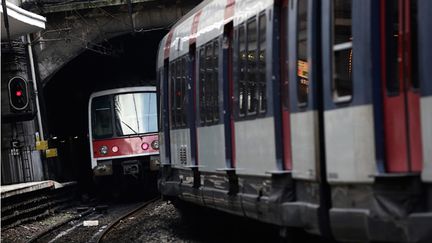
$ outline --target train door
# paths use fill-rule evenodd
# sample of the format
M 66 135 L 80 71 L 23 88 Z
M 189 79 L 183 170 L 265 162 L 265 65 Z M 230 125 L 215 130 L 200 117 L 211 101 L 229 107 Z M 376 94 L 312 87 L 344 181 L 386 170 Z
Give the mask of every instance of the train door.
M 197 138 L 197 129 L 195 124 L 196 120 L 196 103 L 195 99 L 196 89 L 196 55 L 195 57 L 196 51 L 196 46 L 194 42 L 189 48 L 189 61 L 188 65 L 189 67 L 187 81 L 187 87 L 188 102 L 187 106 L 188 112 L 187 111 L 188 117 L 188 123 L 190 131 L 190 138 L 191 146 L 190 144 L 191 158 L 191 164 L 195 166 L 198 165 L 198 161 Z
M 387 172 L 399 173 L 420 172 L 422 165 L 422 159 L 420 115 L 420 95 L 418 74 L 417 70 L 418 66 L 417 51 L 417 28 L 416 24 L 417 6 L 417 0 L 383 0 L 381 3 L 382 65 L 382 73 L 384 121 L 385 147 L 385 153 Z
M 191 161 L 190 132 L 188 121 L 188 80 L 187 82 L 188 74 L 188 57 L 184 55 L 170 62 L 169 80 L 170 84 L 169 86 L 170 98 L 170 123 L 171 158 L 171 162 L 174 167 L 182 167 L 190 165 Z
M 418 57 L 419 63 L 418 67 L 421 92 L 420 104 L 422 137 L 423 147 L 423 164 L 422 177 L 423 181 L 432 182 L 432 106 L 432 78 L 430 74 L 431 73 L 432 55 L 432 1 L 428 0 L 418 0 L 418 7 L 417 5 L 418 12 L 417 16 L 418 36 L 418 42 L 413 44 L 418 46 Z
M 226 168 L 235 168 L 235 148 L 234 125 L 233 100 L 234 94 L 233 71 L 233 23 L 232 21 L 225 25 L 224 29 L 223 50 L 223 67 L 228 67 L 224 69 L 223 84 L 223 90 L 224 110 L 226 111 L 224 114 L 224 124 L 226 163 Z
M 327 179 L 330 183 L 343 183 L 352 182 L 365 183 L 372 182 L 376 173 L 374 130 L 374 121 L 372 99 L 372 65 L 365 65 L 372 62 L 371 44 L 372 22 L 371 11 L 374 0 L 362 1 L 349 0 L 345 1 L 336 0 L 336 1 L 327 0 L 322 2 L 322 44 L 323 62 L 325 143 Z
M 289 71 L 290 124 L 292 151 L 292 172 L 293 178 L 315 181 L 319 178 L 319 150 L 318 123 L 318 117 L 316 93 L 316 83 L 311 82 L 310 73 L 311 61 L 317 61 L 308 58 L 309 54 L 313 53 L 310 48 L 313 31 L 311 29 L 312 25 L 310 7 L 311 5 L 309 0 L 299 0 L 295 1 L 290 1 L 288 15 L 289 15 L 288 52 L 290 62 Z
M 198 164 L 197 132 L 196 119 L 197 104 L 196 99 L 197 82 L 196 51 L 196 35 L 200 18 L 202 11 L 200 11 L 195 14 L 191 27 L 191 35 L 192 37 L 189 41 L 188 73 L 187 82 L 188 102 L 187 106 L 188 112 L 188 123 L 190 131 L 190 140 L 191 162 L 192 166 L 197 166 Z
M 170 138 L 169 134 L 170 134 L 169 130 L 170 126 L 169 119 L 169 91 L 168 87 L 169 79 L 168 74 L 169 76 L 169 62 L 167 58 L 164 62 L 163 69 L 160 73 L 160 88 L 159 92 L 160 97 L 162 97 L 160 107 L 161 107 L 160 116 L 160 120 L 161 124 L 160 129 L 161 137 L 165 146 L 160 145 L 161 151 L 161 162 L 164 164 L 171 164 L 170 157 Z
M 271 74 L 272 62 L 272 43 L 270 38 L 273 34 L 272 15 L 272 9 L 268 8 L 249 17 L 235 27 L 236 43 L 236 49 L 234 55 L 234 72 L 235 121 L 234 125 L 235 133 L 235 161 L 239 174 L 251 174 L 264 176 L 268 176 L 267 172 L 274 171 L 278 169 L 276 158 L 275 129 L 273 103 L 273 83 Z M 243 16 L 250 15 L 248 8 L 254 9 L 261 7 L 259 2 L 240 2 L 236 7 L 236 15 Z
M 163 51 L 159 53 L 158 64 L 158 82 L 160 102 L 159 105 L 159 124 L 160 122 L 159 128 L 160 152 L 161 164 L 171 164 L 170 143 L 170 126 L 169 113 L 170 109 L 169 76 L 169 55 L 170 45 L 172 38 L 172 33 L 174 32 L 169 32 L 167 37 L 162 40 L 163 46 Z
M 317 205 L 316 209 L 308 209 L 308 214 L 312 216 L 305 223 L 310 227 L 310 231 L 321 235 L 327 238 L 331 238 L 331 232 L 329 226 L 328 211 L 330 207 L 330 193 L 328 184 L 326 180 L 326 171 L 324 143 L 324 131 L 322 95 L 323 86 L 321 78 L 321 47 L 320 43 L 321 37 L 320 12 L 322 0 L 298 0 L 289 2 L 288 7 L 289 23 L 288 44 L 290 105 L 290 111 L 292 155 L 292 177 L 296 179 L 296 201 L 301 202 L 306 202 L 313 205 Z

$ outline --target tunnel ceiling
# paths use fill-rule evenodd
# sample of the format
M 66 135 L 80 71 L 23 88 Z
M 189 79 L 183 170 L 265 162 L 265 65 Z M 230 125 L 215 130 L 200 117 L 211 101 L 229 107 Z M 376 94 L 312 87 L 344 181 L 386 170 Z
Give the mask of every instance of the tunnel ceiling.
M 100 90 L 138 84 L 155 84 L 156 72 L 156 58 L 159 42 L 168 31 L 151 31 L 151 32 L 128 34 L 110 40 L 103 44 L 105 48 L 109 49 L 110 55 L 105 55 L 98 52 L 87 50 L 64 66 L 63 68 L 54 75 L 44 88 L 43 92 L 48 129 L 48 135 L 60 137 L 79 136 L 84 136 L 88 133 L 87 129 L 87 116 L 88 100 L 91 93 Z

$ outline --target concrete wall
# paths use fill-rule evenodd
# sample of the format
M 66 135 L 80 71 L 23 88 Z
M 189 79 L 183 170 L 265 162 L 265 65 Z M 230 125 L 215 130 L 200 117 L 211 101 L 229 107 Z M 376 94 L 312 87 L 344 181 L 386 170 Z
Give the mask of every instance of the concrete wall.
M 25 46 L 20 39 L 12 40 L 13 46 L 12 50 L 2 42 L 1 68 L 1 113 L 2 117 L 1 128 L 1 180 L 2 184 L 9 184 L 30 181 L 36 181 L 43 180 L 43 170 L 41 156 L 39 151 L 35 151 L 35 139 L 34 134 L 37 132 L 36 119 L 32 118 L 27 121 L 17 121 L 15 116 L 23 113 L 13 113 L 9 104 L 9 98 L 7 85 L 9 80 L 13 77 L 20 76 L 29 81 L 29 71 L 27 63 L 27 54 L 25 50 Z M 11 142 L 14 140 L 19 141 L 20 146 L 17 150 L 13 149 Z

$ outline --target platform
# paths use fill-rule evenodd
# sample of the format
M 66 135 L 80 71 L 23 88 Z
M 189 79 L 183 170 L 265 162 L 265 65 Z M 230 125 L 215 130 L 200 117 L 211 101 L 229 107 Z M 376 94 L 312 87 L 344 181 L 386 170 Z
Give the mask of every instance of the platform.
M 44 189 L 49 188 L 55 189 L 74 184 L 77 182 L 73 182 L 59 183 L 55 181 L 51 180 L 47 180 L 45 181 L 33 182 L 23 183 L 8 185 L 1 185 L 1 199 L 7 198 L 12 196 L 26 193 Z

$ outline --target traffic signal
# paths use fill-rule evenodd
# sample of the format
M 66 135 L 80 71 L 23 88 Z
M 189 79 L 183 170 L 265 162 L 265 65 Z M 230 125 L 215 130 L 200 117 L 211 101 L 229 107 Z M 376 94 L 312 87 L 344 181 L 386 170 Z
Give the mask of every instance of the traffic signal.
M 14 111 L 22 111 L 26 109 L 29 105 L 29 97 L 28 84 L 23 78 L 19 77 L 14 77 L 9 81 L 8 85 L 10 106 L 12 107 Z

